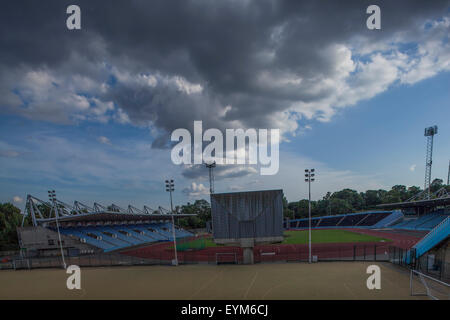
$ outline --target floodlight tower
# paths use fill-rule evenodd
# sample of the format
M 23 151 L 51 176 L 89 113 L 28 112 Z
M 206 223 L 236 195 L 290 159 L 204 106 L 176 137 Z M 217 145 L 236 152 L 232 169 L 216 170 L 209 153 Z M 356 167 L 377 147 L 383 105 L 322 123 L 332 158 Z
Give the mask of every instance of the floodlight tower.
M 216 162 L 214 161 L 210 163 L 205 163 L 205 166 L 208 168 L 209 172 L 209 178 L 210 190 L 210 194 L 213 194 L 214 192 L 214 177 L 213 170 L 216 166 Z
M 315 169 L 305 169 L 305 182 L 309 183 L 308 184 L 308 188 L 309 194 L 308 198 L 309 208 L 308 213 L 309 211 L 309 263 L 311 263 L 312 262 L 311 257 L 311 181 L 312 183 L 315 179 L 314 180 L 315 173 L 314 175 Z
M 58 235 L 59 242 L 62 260 L 64 270 L 65 268 L 66 270 L 66 265 L 65 261 L 63 248 L 62 245 L 61 237 L 58 220 L 59 212 L 58 206 L 56 202 L 56 194 L 55 190 L 49 190 L 48 193 L 49 199 L 51 202 L 52 203 L 55 214 L 56 224 Z
M 450 159 L 449 161 L 448 176 L 447 181 L 447 185 L 450 185 Z
M 172 198 L 172 193 L 174 190 L 174 180 L 170 179 L 172 180 L 165 180 L 166 186 L 166 191 L 169 192 L 170 196 L 171 213 L 172 223 L 172 232 L 174 244 L 174 265 L 178 265 L 177 251 L 176 240 L 175 224 L 174 219 L 173 203 Z
M 430 199 L 431 191 L 430 193 L 431 175 L 432 161 L 433 141 L 434 135 L 437 134 L 438 129 L 436 125 L 431 127 L 425 128 L 425 133 L 423 135 L 427 137 L 426 156 L 426 163 L 425 176 L 424 191 L 427 192 L 427 199 Z

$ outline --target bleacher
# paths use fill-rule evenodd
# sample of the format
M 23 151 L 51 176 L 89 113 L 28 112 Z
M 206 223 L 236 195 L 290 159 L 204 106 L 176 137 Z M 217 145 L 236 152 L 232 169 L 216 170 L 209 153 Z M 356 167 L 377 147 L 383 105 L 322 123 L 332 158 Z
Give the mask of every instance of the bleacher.
M 412 230 L 416 230 L 427 231 L 432 229 L 435 227 L 449 216 L 449 213 L 442 210 L 439 210 L 434 212 L 422 215 L 422 216 L 411 218 L 407 218 L 391 226 L 391 227 L 395 229 Z
M 413 246 L 414 251 L 409 250 L 407 253 L 405 262 L 408 264 L 412 261 L 412 252 L 415 252 L 415 257 L 418 258 L 424 254 L 442 241 L 446 239 L 450 236 L 450 215 L 447 214 L 443 220 L 439 223 L 424 237 L 418 242 Z
M 119 225 L 115 224 L 109 225 L 98 225 L 80 226 L 60 227 L 61 234 L 74 237 L 81 241 L 101 249 L 107 252 L 148 243 L 163 241 L 172 241 L 172 223 L 142 223 L 140 224 L 131 224 Z M 182 238 L 192 236 L 191 232 L 175 227 L 176 238 Z
M 357 225 L 360 226 L 372 226 L 376 224 L 383 219 L 392 214 L 392 212 L 381 212 L 374 214 L 370 214 L 362 221 Z
M 337 228 L 360 227 L 371 228 L 375 226 L 380 227 L 384 227 L 383 221 L 392 222 L 387 218 L 394 213 L 398 219 L 398 214 L 403 215 L 397 211 L 374 211 L 372 212 L 364 212 L 329 216 L 315 217 L 311 219 L 311 224 L 312 228 Z M 304 219 L 296 219 L 290 220 L 288 228 L 293 229 L 303 229 L 309 227 L 308 217 Z

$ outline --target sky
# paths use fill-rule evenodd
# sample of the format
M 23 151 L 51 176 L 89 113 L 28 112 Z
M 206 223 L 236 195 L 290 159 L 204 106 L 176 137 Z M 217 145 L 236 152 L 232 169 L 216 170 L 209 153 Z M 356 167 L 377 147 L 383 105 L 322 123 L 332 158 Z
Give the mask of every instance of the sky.
M 171 160 L 171 133 L 177 128 L 192 130 L 194 121 L 202 120 L 204 129 L 280 129 L 279 171 L 274 175 L 262 175 L 255 165 L 218 165 L 215 169 L 215 192 L 226 192 L 282 188 L 288 200 L 293 201 L 307 197 L 304 168 L 316 168 L 316 179 L 312 187 L 312 199 L 319 199 L 327 192 L 350 188 L 360 191 L 383 188 L 388 189 L 397 184 L 423 186 L 425 166 L 425 127 L 438 125 L 434 147 L 432 177 L 446 181 L 450 156 L 450 42 L 450 1 L 376 1 L 381 10 L 381 30 L 369 30 L 366 25 L 368 1 L 216 1 L 194 0 L 154 1 L 6 1 L 0 4 L 0 202 L 12 202 L 23 210 L 27 194 L 46 200 L 48 189 L 55 189 L 59 199 L 71 204 L 75 199 L 89 205 L 93 203 L 158 207 L 170 206 L 163 180 L 175 179 L 174 203 L 179 204 L 209 198 L 208 171 L 201 165 L 175 165 Z M 81 30 L 68 30 L 66 7 L 77 4 L 81 10 Z

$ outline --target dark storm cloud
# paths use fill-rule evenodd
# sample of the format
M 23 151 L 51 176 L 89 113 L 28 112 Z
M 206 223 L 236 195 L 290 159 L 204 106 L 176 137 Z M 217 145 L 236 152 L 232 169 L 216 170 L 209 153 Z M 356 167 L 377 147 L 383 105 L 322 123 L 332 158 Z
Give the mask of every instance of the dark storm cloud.
M 237 178 L 246 176 L 257 173 L 257 171 L 254 167 L 250 166 L 240 165 L 217 165 L 214 170 L 214 176 L 216 180 L 224 179 L 229 178 Z M 208 179 L 208 172 L 203 165 L 193 165 L 187 167 L 182 171 L 182 175 L 186 178 L 191 179 Z
M 124 112 L 132 123 L 139 124 L 151 123 L 156 132 L 155 148 L 165 146 L 171 131 L 180 127 L 191 128 L 193 120 L 203 120 L 205 127 L 225 128 L 237 125 L 266 128 L 284 125 L 288 121 L 278 120 L 279 113 L 287 110 L 295 103 L 312 103 L 333 95 L 335 87 L 321 84 L 331 78 L 336 83 L 341 82 L 340 75 L 351 72 L 351 67 L 342 66 L 346 52 L 333 45 L 347 44 L 357 37 L 362 37 L 366 43 L 381 43 L 396 32 L 409 30 L 429 19 L 441 18 L 449 6 L 449 1 L 376 1 L 382 11 L 382 31 L 371 31 L 366 28 L 366 9 L 373 1 L 187 1 L 15 1 L 6 0 L 0 7 L 0 72 L 12 75 L 0 77 L 0 108 L 34 117 L 45 112 L 45 105 L 52 105 L 52 101 L 43 100 L 33 103 L 36 98 L 58 89 L 46 88 L 43 95 L 40 80 L 46 74 L 49 84 L 72 86 L 72 76 L 78 75 L 81 79 L 72 91 L 77 109 L 69 111 L 81 119 L 92 118 L 99 119 L 111 109 L 104 104 L 110 103 Z M 82 31 L 70 31 L 65 28 L 66 9 L 69 4 L 79 4 L 82 12 Z M 62 104 L 58 100 L 49 112 L 48 120 L 65 122 L 69 116 L 54 111 Z M 190 85 L 200 85 L 202 90 L 191 93 L 181 89 L 176 77 L 181 77 Z M 135 79 L 143 74 L 156 76 L 157 82 L 150 84 Z M 36 76 L 23 76 L 27 72 L 42 70 L 46 73 Z M 85 116 L 86 104 L 97 107 Z M 26 81 L 27 85 L 17 90 L 18 84 Z M 82 86 L 91 80 L 92 84 L 86 88 Z M 115 77 L 108 73 L 115 69 Z M 110 82 L 106 89 L 101 85 Z M 27 109 L 22 106 L 31 102 Z

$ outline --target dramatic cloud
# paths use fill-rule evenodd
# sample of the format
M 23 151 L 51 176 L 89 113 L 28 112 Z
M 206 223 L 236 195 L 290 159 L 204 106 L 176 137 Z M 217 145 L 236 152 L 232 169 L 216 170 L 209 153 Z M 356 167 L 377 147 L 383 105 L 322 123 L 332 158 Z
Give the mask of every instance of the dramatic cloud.
M 200 183 L 198 184 L 194 182 L 192 182 L 190 186 L 186 188 L 183 189 L 183 193 L 190 197 L 201 197 L 207 195 L 209 195 L 209 189 L 202 184 Z
M 252 166 L 238 165 L 217 165 L 214 169 L 214 178 L 217 179 L 236 178 L 259 173 L 259 172 L 256 168 Z M 201 178 L 206 179 L 209 175 L 208 170 L 202 165 L 187 165 L 182 172 L 183 176 L 190 179 L 196 179 Z
M 181 0 L 177 1 L 112 1 L 107 4 L 95 1 L 76 1 L 82 12 L 82 31 L 68 31 L 65 26 L 67 2 L 48 1 L 45 6 L 35 1 L 4 1 L 0 14 L 0 111 L 19 114 L 29 118 L 68 124 L 83 121 L 109 122 L 149 126 L 154 139 L 153 147 L 167 147 L 169 132 L 180 127 L 191 129 L 193 120 L 203 120 L 205 127 L 223 128 L 280 128 L 284 136 L 297 134 L 309 127 L 311 121 L 329 121 L 342 108 L 351 106 L 364 99 L 369 99 L 396 84 L 410 85 L 450 69 L 450 55 L 448 1 L 379 1 L 382 12 L 382 30 L 368 30 L 365 24 L 368 1 L 220 1 Z

